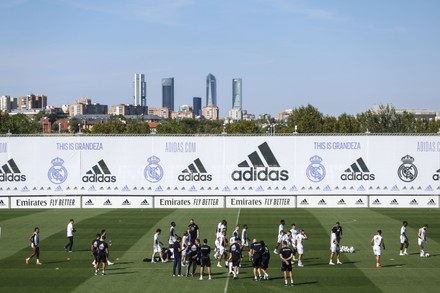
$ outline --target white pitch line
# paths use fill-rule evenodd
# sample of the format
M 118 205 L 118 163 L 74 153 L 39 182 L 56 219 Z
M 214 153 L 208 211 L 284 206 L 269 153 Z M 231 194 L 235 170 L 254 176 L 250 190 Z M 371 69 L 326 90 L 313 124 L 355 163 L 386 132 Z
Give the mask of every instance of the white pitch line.
M 228 289 L 229 282 L 230 276 L 229 272 L 228 274 L 228 278 L 227 276 L 226 283 L 224 289 L 224 293 L 227 293 Z M 235 225 L 237 226 L 239 221 L 240 213 L 241 209 L 239 208 L 237 216 L 236 223 Z

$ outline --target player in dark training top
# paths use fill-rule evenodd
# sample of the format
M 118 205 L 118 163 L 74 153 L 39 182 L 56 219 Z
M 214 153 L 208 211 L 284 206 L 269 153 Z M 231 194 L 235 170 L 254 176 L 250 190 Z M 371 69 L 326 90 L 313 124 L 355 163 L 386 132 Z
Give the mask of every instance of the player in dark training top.
M 238 277 L 238 268 L 240 264 L 242 257 L 242 249 L 240 244 L 239 243 L 239 239 L 237 238 L 235 238 L 233 243 L 230 246 L 229 253 L 230 251 L 228 262 L 232 262 L 234 279 L 237 279 Z
M 196 225 L 193 219 L 190 219 L 190 221 L 188 227 L 189 231 L 189 235 L 188 240 L 189 244 L 193 244 L 195 240 L 199 238 L 199 228 L 197 224 Z
M 265 241 L 261 241 L 262 248 L 261 259 L 260 269 L 264 275 L 263 279 L 268 280 L 269 278 L 269 276 L 267 271 L 269 266 L 270 256 L 270 252 L 267 246 L 264 242 Z
M 208 279 L 211 280 L 211 264 L 210 257 L 211 247 L 207 245 L 208 240 L 204 238 L 203 243 L 203 245 L 201 245 L 199 250 L 200 252 L 200 280 L 203 280 L 204 270 L 205 267 L 207 267 L 208 275 Z
M 290 279 L 291 283 L 291 286 L 293 286 L 293 279 L 292 266 L 291 261 L 293 257 L 293 252 L 288 246 L 287 242 L 283 240 L 282 245 L 282 247 L 279 254 L 281 261 L 281 270 L 283 271 L 284 277 L 284 282 L 285 286 L 288 286 L 287 276 L 287 272 L 289 272 Z
M 99 268 L 99 264 L 102 263 L 102 275 L 105 275 L 105 270 L 107 262 L 108 249 L 108 245 L 106 241 L 106 237 L 102 235 L 101 240 L 98 241 L 97 246 L 97 260 L 95 266 L 95 275 L 99 274 L 98 273 Z
M 92 265 L 95 266 L 97 261 L 98 253 L 98 244 L 100 240 L 101 236 L 101 234 L 96 234 L 96 236 L 94 240 L 92 241 L 91 246 L 91 252 L 93 256 L 93 260 Z
M 198 257 L 199 249 L 199 239 L 195 239 L 191 245 L 190 244 L 187 253 L 188 267 L 187 265 L 186 275 L 188 278 L 191 274 L 191 276 L 194 276 L 196 270 Z M 192 266 L 192 271 L 190 275 L 190 272 Z
M 250 247 L 250 252 L 252 256 L 252 262 L 253 270 L 254 280 L 257 281 L 259 280 L 257 276 L 257 271 L 260 267 L 261 265 L 261 261 L 262 247 L 261 242 L 257 242 L 257 240 L 253 238 L 253 242 Z

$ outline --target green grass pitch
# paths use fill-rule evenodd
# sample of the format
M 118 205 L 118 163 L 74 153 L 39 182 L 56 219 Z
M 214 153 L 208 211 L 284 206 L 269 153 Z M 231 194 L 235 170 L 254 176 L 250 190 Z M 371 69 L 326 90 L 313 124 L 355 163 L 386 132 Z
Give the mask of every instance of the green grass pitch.
M 438 292 L 440 269 L 440 209 L 434 209 L 187 209 L 81 209 L 61 210 L 0 210 L 0 292 L 210 292 L 284 292 L 288 290 L 304 292 Z M 217 268 L 213 259 L 213 280 L 198 281 L 198 274 L 193 278 L 172 278 L 172 263 L 152 263 L 143 260 L 152 256 L 152 236 L 159 226 L 163 231 L 162 242 L 166 244 L 170 221 L 176 221 L 176 231 L 181 235 L 190 218 L 194 218 L 201 231 L 201 238 L 207 238 L 213 248 L 216 225 L 222 218 L 228 221 L 228 239 L 236 223 L 248 224 L 250 237 L 266 241 L 272 254 L 269 271 L 271 280 L 258 282 L 253 281 L 251 269 L 246 256 L 238 280 L 233 280 L 223 268 Z M 305 241 L 304 268 L 294 267 L 295 288 L 284 288 L 279 258 L 273 254 L 279 219 L 285 219 L 287 228 L 292 223 L 305 230 L 310 240 Z M 90 244 L 94 237 L 104 227 L 108 232 L 108 240 L 112 240 L 111 259 L 115 264 L 107 269 L 107 276 L 95 275 L 91 265 Z M 329 230 L 336 221 L 340 221 L 344 230 L 343 245 L 355 246 L 357 253 L 341 255 L 341 266 L 329 266 Z M 31 254 L 28 238 L 35 226 L 41 227 L 41 266 L 36 266 L 34 259 L 27 266 L 24 259 Z M 386 247 L 382 257 L 382 269 L 375 269 L 375 261 L 369 241 L 378 229 L 382 229 Z M 408 256 L 399 256 L 399 237 L 400 229 L 403 219 L 409 222 L 410 247 Z M 417 229 L 425 223 L 429 225 L 427 246 L 425 250 L 432 255 L 428 258 L 419 258 L 417 243 Z M 76 232 L 73 253 L 66 253 L 63 248 L 67 241 L 65 233 L 67 223 L 70 218 L 75 218 Z

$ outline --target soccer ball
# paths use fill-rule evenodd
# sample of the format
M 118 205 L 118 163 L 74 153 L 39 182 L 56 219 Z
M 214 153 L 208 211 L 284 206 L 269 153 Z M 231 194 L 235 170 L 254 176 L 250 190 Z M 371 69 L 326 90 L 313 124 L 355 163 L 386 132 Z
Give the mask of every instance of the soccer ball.
M 430 254 L 429 253 L 425 253 L 425 257 L 430 257 Z

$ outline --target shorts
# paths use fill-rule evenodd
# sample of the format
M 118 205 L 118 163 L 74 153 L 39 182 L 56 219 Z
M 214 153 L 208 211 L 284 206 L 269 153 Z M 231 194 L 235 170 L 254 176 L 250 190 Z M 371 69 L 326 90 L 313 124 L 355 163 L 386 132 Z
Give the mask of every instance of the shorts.
M 425 241 L 419 238 L 418 239 L 418 245 L 423 248 L 424 248 Z
M 260 267 L 264 269 L 267 269 L 269 265 L 269 258 L 267 256 L 263 256 L 261 259 L 261 262 Z
M 208 256 L 202 256 L 200 259 L 200 265 L 203 267 L 211 267 L 210 257 Z
M 219 253 L 222 255 L 226 253 L 226 248 L 223 246 L 219 246 L 218 249 L 219 249 Z
M 301 254 L 299 255 L 304 254 L 304 247 L 302 246 L 297 246 L 297 250 L 298 254 Z
M 162 252 L 162 250 L 160 246 L 161 245 L 155 245 L 154 248 L 154 253 L 160 252 L 158 253 Z
M 332 244 L 330 249 L 332 253 L 336 253 L 339 252 L 339 245 L 336 244 Z
M 97 253 L 96 262 L 99 263 L 106 263 L 107 261 L 107 259 L 106 254 L 99 253 L 98 255 Z
M 373 249 L 374 255 L 379 256 L 381 255 L 381 248 L 378 246 L 374 246 Z
M 285 262 L 282 262 L 281 269 L 284 273 L 286 271 L 291 272 L 292 270 L 292 265 L 290 261 L 289 260 L 287 265 Z
M 408 243 L 408 242 L 407 238 L 401 235 L 400 238 L 400 243 L 403 244 Z
M 283 236 L 281 235 L 279 235 L 278 238 L 277 242 L 279 245 L 282 241 Z
M 249 247 L 249 245 L 248 240 L 246 240 L 242 242 L 242 247 Z
M 261 266 L 261 262 L 262 258 L 260 254 L 258 253 L 254 253 L 253 257 L 252 258 L 252 266 L 255 268 L 257 268 Z
M 232 266 L 234 267 L 238 267 L 240 263 L 240 259 L 238 258 L 233 257 L 231 263 L 232 261 Z

